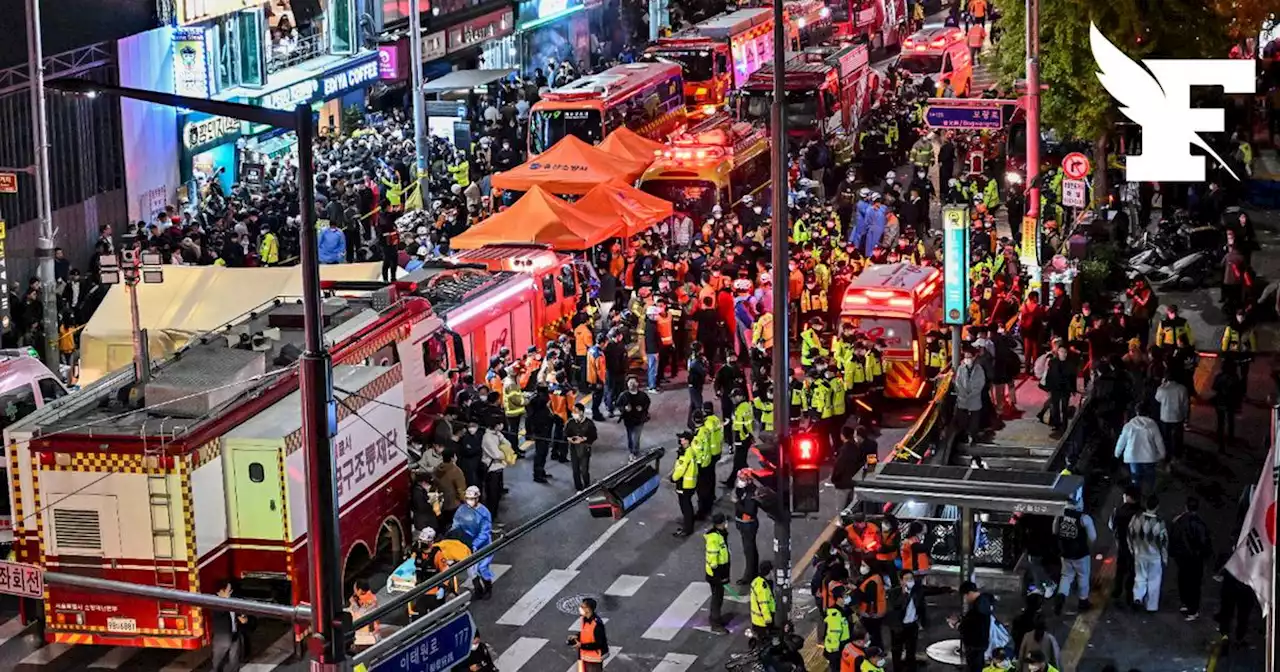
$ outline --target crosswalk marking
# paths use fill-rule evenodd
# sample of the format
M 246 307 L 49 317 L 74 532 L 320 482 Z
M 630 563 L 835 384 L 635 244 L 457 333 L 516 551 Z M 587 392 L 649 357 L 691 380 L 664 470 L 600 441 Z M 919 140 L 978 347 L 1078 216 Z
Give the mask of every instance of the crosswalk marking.
M 622 574 L 605 590 L 604 595 L 608 596 L 631 597 L 635 595 L 648 579 L 648 576 L 641 576 Z
M 588 559 L 606 543 L 629 519 L 624 517 L 614 523 L 608 528 L 581 553 L 566 569 L 570 571 L 577 571 L 586 563 Z
M 494 582 L 498 581 L 503 575 L 509 571 L 512 567 L 511 565 L 494 563 L 490 567 L 494 576 Z
M 292 628 L 253 658 L 249 663 L 241 667 L 241 672 L 271 672 L 293 655 L 294 643 L 294 636 Z
M 576 571 L 556 569 L 549 572 L 531 588 L 510 608 L 497 620 L 497 624 L 503 625 L 524 626 L 580 573 Z
M 15 616 L 0 625 L 0 644 L 21 633 L 26 627 L 21 621 L 20 616 Z
M 34 651 L 20 661 L 19 665 L 48 665 L 61 656 L 71 651 L 73 647 L 71 645 L 60 643 L 50 643 Z
M 526 637 L 521 637 L 499 656 L 495 664 L 500 672 L 518 672 L 548 641 L 547 639 Z
M 690 668 L 697 660 L 697 656 L 688 654 L 676 653 L 667 653 L 654 669 L 653 672 L 684 672 Z
M 609 655 L 605 657 L 602 665 L 606 667 L 618 656 L 621 651 L 621 647 L 611 647 Z M 566 672 L 579 672 L 579 664 L 575 661 Z
M 698 612 L 702 605 L 710 596 L 710 586 L 706 582 L 698 581 L 689 584 L 646 631 L 642 636 L 645 639 L 654 639 L 664 641 L 671 641 L 694 615 Z
M 141 649 L 134 647 L 118 646 L 109 650 L 102 656 L 88 666 L 91 669 L 118 669 L 141 651 Z M 189 667 L 183 669 L 193 669 Z
M 201 666 L 210 656 L 210 651 L 208 647 L 200 649 L 187 651 L 163 667 L 159 672 L 189 672 Z
M 581 618 L 575 617 L 572 623 L 569 628 L 569 631 L 575 633 L 581 632 Z M 598 617 L 603 623 L 607 625 L 609 619 L 602 616 Z

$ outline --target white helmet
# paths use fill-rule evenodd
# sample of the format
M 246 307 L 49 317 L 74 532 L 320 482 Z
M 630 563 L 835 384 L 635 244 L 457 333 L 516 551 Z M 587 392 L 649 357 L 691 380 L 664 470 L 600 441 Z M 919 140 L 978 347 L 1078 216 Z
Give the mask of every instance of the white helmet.
M 893 182 L 896 178 L 896 173 L 891 170 L 886 173 L 885 180 L 888 182 Z
M 721 214 L 722 212 L 722 207 L 718 204 L 717 204 L 713 206 L 712 211 L 713 214 Z
M 426 527 L 419 531 L 417 538 L 419 542 L 426 544 L 432 543 L 435 539 L 436 533 L 435 529 L 431 527 Z
M 869 195 L 872 201 L 879 201 L 883 200 L 883 195 L 878 192 L 873 192 Z
M 872 194 L 871 190 L 867 187 L 859 188 L 858 194 L 860 198 L 869 198 Z
M 954 178 L 950 178 L 948 181 L 948 186 L 951 187 L 955 187 L 959 184 L 958 179 Z
M 733 289 L 736 291 L 750 291 L 752 288 L 752 284 L 750 280 L 746 279 L 738 279 L 733 282 Z
M 481 495 L 480 489 L 476 486 L 470 486 L 466 488 L 464 495 L 464 499 L 469 500 L 479 500 Z

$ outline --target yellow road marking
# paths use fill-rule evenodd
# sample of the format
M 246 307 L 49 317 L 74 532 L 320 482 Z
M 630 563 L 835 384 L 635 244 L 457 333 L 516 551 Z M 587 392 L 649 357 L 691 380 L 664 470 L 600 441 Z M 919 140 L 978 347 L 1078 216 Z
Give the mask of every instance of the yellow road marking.
M 1099 596 L 1095 608 L 1079 615 L 1075 621 L 1063 647 L 1061 657 L 1062 669 L 1077 669 L 1095 629 L 1109 603 L 1118 563 L 1116 557 L 1107 557 L 1103 562 L 1097 576 L 1097 587 L 1090 592 Z

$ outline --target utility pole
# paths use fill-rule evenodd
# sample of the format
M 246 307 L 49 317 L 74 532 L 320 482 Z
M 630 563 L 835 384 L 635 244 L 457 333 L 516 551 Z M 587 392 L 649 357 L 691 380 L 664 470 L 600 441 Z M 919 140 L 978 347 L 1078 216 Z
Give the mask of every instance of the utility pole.
M 420 0 L 410 0 L 410 26 L 411 88 L 415 147 L 416 181 L 424 210 L 430 201 L 428 166 L 429 145 L 423 89 L 423 67 L 422 34 Z
M 1040 165 L 1040 84 L 1039 61 L 1039 0 L 1026 0 L 1026 80 L 1027 84 L 1026 131 L 1027 183 L 1028 187 L 1026 215 L 1037 219 L 1036 227 L 1037 241 L 1035 246 L 1038 260 L 1039 246 L 1040 188 L 1038 184 Z M 1019 223 L 1010 222 L 1010 226 L 1019 226 Z
M 37 243 L 38 275 L 42 288 L 44 346 L 43 359 L 50 370 L 59 372 L 60 364 L 58 345 L 59 327 L 57 304 L 57 288 L 55 275 L 51 193 L 49 170 L 49 148 L 44 79 L 44 69 L 39 0 L 26 0 L 28 61 L 32 112 L 32 130 L 37 206 L 40 229 Z
M 788 622 L 791 611 L 791 457 L 788 453 L 791 421 L 789 410 L 789 301 L 787 275 L 789 256 L 789 220 L 787 170 L 787 154 L 784 107 L 785 93 L 784 88 L 787 35 L 782 2 L 775 0 L 773 4 L 773 97 L 770 111 L 772 159 L 772 217 L 771 228 L 774 320 L 773 325 L 774 356 L 772 369 L 775 430 L 777 444 L 778 512 L 775 522 L 775 577 L 774 584 L 776 608 L 773 624 L 780 628 Z
M 314 638 L 312 647 L 313 671 L 338 670 L 346 657 L 346 644 L 340 623 L 343 617 L 342 580 L 338 546 L 338 506 L 331 435 L 336 419 L 333 397 L 330 356 L 324 344 L 315 207 L 313 148 L 314 125 L 310 106 L 298 105 L 294 112 L 298 149 L 301 264 L 304 318 L 304 350 L 299 360 L 299 378 L 302 407 L 302 441 L 306 459 L 308 530 L 307 551 Z

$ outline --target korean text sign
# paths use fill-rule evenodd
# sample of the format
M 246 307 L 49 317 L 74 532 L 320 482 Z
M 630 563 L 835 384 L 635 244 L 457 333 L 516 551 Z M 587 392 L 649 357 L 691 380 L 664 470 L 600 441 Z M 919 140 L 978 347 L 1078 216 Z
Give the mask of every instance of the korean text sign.
M 959 207 L 948 207 L 943 209 L 944 229 L 944 323 L 951 325 L 964 325 L 967 321 L 969 292 L 968 213 L 967 208 Z

